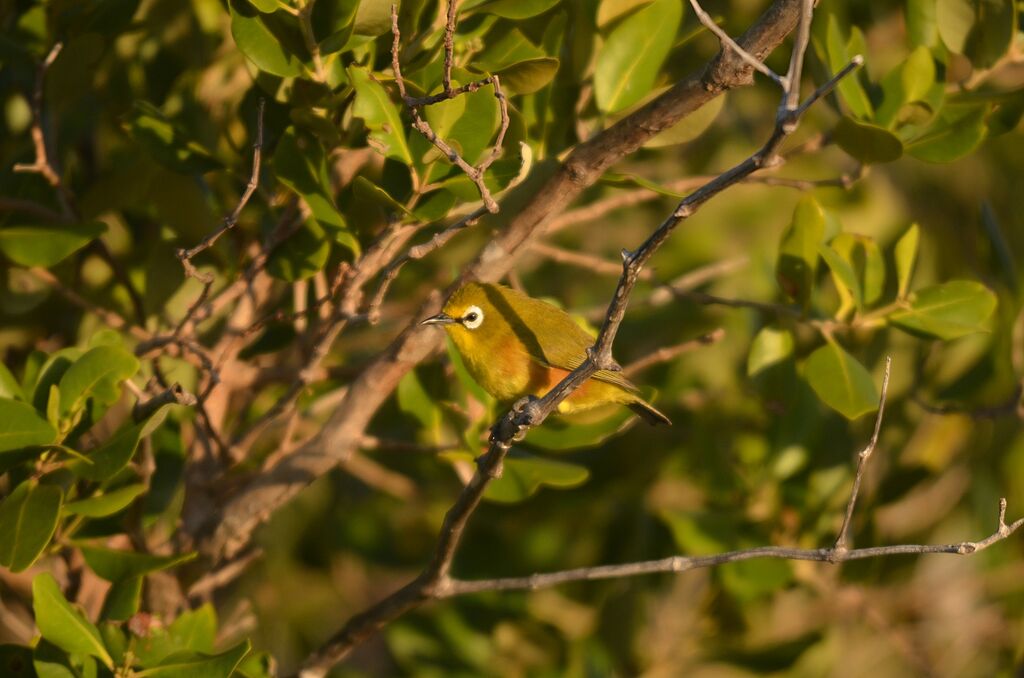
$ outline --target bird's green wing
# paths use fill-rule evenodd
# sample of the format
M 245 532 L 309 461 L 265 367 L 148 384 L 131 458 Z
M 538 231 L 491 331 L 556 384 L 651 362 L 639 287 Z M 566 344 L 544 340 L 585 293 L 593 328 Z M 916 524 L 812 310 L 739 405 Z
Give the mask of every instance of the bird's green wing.
M 525 295 L 509 288 L 495 286 L 502 296 L 509 302 L 507 307 L 519 310 L 519 315 L 505 314 L 517 335 L 521 338 L 530 357 L 540 364 L 571 371 L 579 367 L 586 360 L 586 350 L 594 344 L 594 338 L 575 322 L 566 312 L 551 304 Z M 596 373 L 593 378 L 619 386 L 631 392 L 637 391 L 636 386 L 618 372 L 603 370 Z

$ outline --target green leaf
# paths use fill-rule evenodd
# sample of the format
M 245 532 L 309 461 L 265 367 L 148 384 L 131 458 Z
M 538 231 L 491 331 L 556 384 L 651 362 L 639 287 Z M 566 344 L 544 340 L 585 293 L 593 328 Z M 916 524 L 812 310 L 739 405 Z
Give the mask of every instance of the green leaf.
M 140 607 L 143 577 L 134 577 L 117 581 L 113 583 L 105 596 L 100 618 L 104 620 L 119 621 L 125 621 L 137 613 Z
M 136 672 L 132 675 L 139 678 L 229 678 L 239 664 L 251 650 L 251 643 L 247 640 L 222 653 L 214 655 L 196 653 L 184 653 L 172 655 L 163 661 L 159 666 Z
M 542 486 L 561 488 L 575 487 L 585 482 L 589 476 L 588 468 L 575 464 L 535 456 L 515 449 L 505 458 L 503 476 L 491 482 L 486 491 L 484 497 L 489 500 L 504 503 L 514 503 L 522 501 L 533 495 Z
M 559 0 L 495 0 L 479 5 L 474 9 L 505 18 L 515 20 L 521 20 L 542 14 L 558 4 Z
M 499 77 L 503 90 L 508 94 L 531 94 L 541 89 L 553 80 L 558 69 L 560 61 L 556 58 L 544 56 L 517 62 L 507 66 L 496 72 Z
M 891 324 L 914 334 L 936 337 L 947 340 L 974 333 L 987 331 L 987 321 L 996 308 L 997 298 L 993 292 L 978 282 L 965 280 L 956 280 L 919 290 L 910 295 L 908 307 L 891 313 L 887 319 Z
M 897 298 L 904 298 L 908 291 L 917 256 L 920 233 L 919 227 L 916 223 L 911 225 L 908 229 L 900 238 L 894 248 L 894 254 L 898 285 Z
M 279 0 L 247 0 L 251 4 L 262 13 L 271 14 L 280 9 Z
M 374 203 L 383 208 L 389 217 L 393 216 L 398 217 L 413 216 L 412 212 L 382 188 L 363 176 L 359 176 L 354 179 L 352 186 L 354 195 L 362 199 Z
M 830 246 L 821 245 L 819 249 L 820 254 L 828 266 L 841 301 L 840 307 L 836 312 L 836 317 L 843 317 L 853 308 L 861 309 L 863 305 L 863 296 L 859 281 L 851 265 Z
M 156 666 L 172 655 L 187 652 L 199 652 L 212 655 L 217 632 L 217 623 L 216 614 L 212 606 L 208 603 L 195 610 L 187 611 L 178 616 L 167 628 L 153 629 L 144 645 L 136 645 L 136 652 L 139 662 L 144 666 Z
M 91 623 L 63 597 L 57 583 L 49 573 L 41 573 L 33 579 L 33 607 L 37 626 L 43 638 L 70 653 L 80 653 L 95 657 L 112 671 L 113 662 L 102 642 L 98 629 Z
M 651 4 L 625 19 L 614 28 L 598 52 L 594 75 L 594 94 L 598 108 L 605 113 L 612 113 L 624 109 L 644 97 L 654 85 L 663 63 L 671 48 L 682 17 L 682 5 L 680 0 L 655 0 Z
M 794 341 L 792 334 L 789 330 L 766 326 L 760 330 L 753 340 L 747 360 L 747 376 L 753 376 L 766 368 L 787 358 L 793 353 Z
M 370 77 L 366 70 L 353 66 L 348 69 L 349 78 L 356 92 L 353 115 L 362 119 L 370 132 L 369 137 L 370 145 L 380 154 L 397 160 L 407 165 L 412 165 L 412 157 L 405 137 L 404 126 L 397 109 L 382 86 Z
M 32 225 L 20 225 L 10 226 L 0 229 L 0 250 L 12 261 L 23 266 L 51 267 L 66 258 L 106 232 L 106 224 L 100 221 L 90 221 L 72 224 Z
M 229 0 L 231 23 L 231 33 L 238 48 L 257 68 L 268 73 L 282 77 L 301 76 L 305 71 L 301 60 L 288 50 L 285 44 L 271 29 L 267 23 L 268 17 L 262 15 L 250 5 L 240 0 Z
M 487 45 L 478 55 L 474 57 L 472 66 L 475 71 L 493 73 L 500 72 L 505 68 L 517 63 L 546 56 L 543 50 L 531 42 L 520 30 L 502 25 L 494 28 L 487 36 Z
M 96 574 L 107 581 L 116 582 L 170 568 L 197 558 L 197 553 L 193 552 L 180 555 L 164 556 L 118 550 L 78 543 L 85 561 Z
M 334 240 L 347 246 L 350 239 L 355 242 L 343 216 L 336 206 L 332 192 L 323 145 L 312 135 L 300 133 L 294 126 L 290 126 L 282 135 L 276 147 L 273 160 L 274 173 L 280 181 L 301 196 L 309 207 L 313 217 L 324 231 L 331 234 Z M 351 249 L 358 254 L 358 246 Z
M 121 395 L 120 383 L 134 375 L 139 370 L 139 361 L 133 354 L 121 348 L 112 346 L 99 346 L 89 350 L 71 365 L 63 375 L 59 381 L 61 415 L 66 416 L 75 412 L 82 408 L 89 397 L 94 398 L 105 405 L 113 404 Z
M 135 102 L 133 110 L 129 116 L 125 127 L 131 137 L 147 150 L 152 157 L 165 166 L 172 170 L 185 173 L 202 173 L 221 168 L 222 164 L 197 142 L 189 138 L 185 131 L 177 127 L 157 108 L 146 102 Z
M 818 251 L 825 232 L 825 217 L 822 208 L 811 196 L 804 196 L 797 204 L 790 224 L 781 241 L 776 266 L 776 276 L 781 287 L 786 294 L 806 307 L 809 301 L 817 269 Z
M 396 393 L 399 409 L 415 418 L 423 428 L 431 432 L 435 431 L 441 420 L 441 414 L 432 397 L 424 388 L 414 370 L 410 370 L 400 381 Z
M 918 159 L 935 163 L 947 163 L 966 155 L 978 147 L 987 135 L 986 117 L 989 109 L 988 105 L 982 105 L 954 111 L 950 108 L 944 109 L 932 124 L 918 137 L 907 142 L 906 149 L 907 153 Z
M 724 107 L 728 95 L 724 93 L 710 101 L 672 126 L 658 133 L 644 144 L 644 148 L 657 148 L 689 142 L 704 133 L 714 122 Z
M 5 398 L 0 398 L 0 453 L 31 446 L 37 446 L 50 444 L 56 441 L 57 431 L 50 423 L 40 417 L 32 406 L 26 403 Z
M 872 238 L 863 235 L 841 232 L 830 243 L 830 247 L 844 259 L 853 271 L 859 285 L 864 305 L 870 305 L 876 302 L 883 292 L 885 281 L 885 262 L 880 249 L 877 244 Z
M 74 362 L 83 355 L 83 351 L 75 347 L 69 347 L 55 352 L 46 358 L 40 368 L 37 376 L 32 384 L 26 383 L 24 387 L 27 394 L 31 390 L 31 402 L 37 411 L 45 413 L 50 399 L 52 387 L 58 385 L 61 379 Z
M 322 270 L 327 263 L 330 253 L 330 242 L 324 230 L 316 220 L 308 220 L 271 253 L 266 268 L 269 274 L 281 280 L 292 282 L 309 278 Z
M 596 25 L 600 28 L 604 28 L 619 19 L 651 3 L 654 0 L 601 0 L 598 9 L 596 17 Z
M 24 400 L 25 396 L 21 386 L 5 364 L 0 361 L 0 398 L 4 398 L 14 400 Z M 0 429 L 2 429 L 2 424 L 0 424 Z M 0 421 L 4 420 L 0 417 Z
M 390 11 L 394 0 L 359 0 L 354 22 L 354 34 L 365 36 L 376 36 L 388 32 L 391 27 Z
M 936 46 L 939 39 L 936 20 L 936 0 L 908 0 L 906 11 L 907 36 L 912 46 L 923 46 L 929 48 Z
M 63 509 L 65 513 L 95 518 L 108 516 L 119 512 L 131 504 L 135 499 L 146 491 L 147 486 L 141 483 L 128 485 L 109 492 L 84 499 L 64 504 Z
M 873 124 L 860 122 L 848 116 L 844 116 L 837 125 L 833 133 L 833 139 L 842 149 L 852 157 L 865 164 L 873 164 L 891 162 L 900 158 L 903 153 L 903 144 L 897 136 L 885 128 Z
M 804 372 L 805 378 L 822 402 L 838 412 L 848 419 L 852 420 L 875 410 L 878 404 L 878 395 L 873 379 L 865 367 L 837 344 L 828 342 L 810 355 L 806 362 Z
M 904 105 L 914 102 L 926 100 L 935 81 L 936 76 L 934 59 L 929 49 L 919 45 L 905 60 L 899 67 L 893 69 L 884 79 L 882 85 L 884 94 L 882 104 L 876 112 L 874 123 L 889 128 Z
M 936 15 L 939 36 L 950 51 L 965 55 L 976 68 L 990 68 L 1008 51 L 1012 41 L 1016 24 L 1016 9 L 1013 0 L 937 0 Z
M 854 116 L 863 119 L 872 119 L 874 114 L 873 106 L 855 74 L 840 80 L 836 88 L 840 96 Z M 842 37 L 838 22 L 834 14 L 829 14 L 826 35 L 826 44 L 827 64 L 832 74 L 837 73 L 848 65 L 853 55 L 849 53 L 846 42 Z
M 605 172 L 600 179 L 602 183 L 614 186 L 637 187 L 645 188 L 655 193 L 677 199 L 684 197 L 685 194 L 678 191 L 672 190 L 646 178 L 638 175 L 612 172 Z
M 122 428 L 103 444 L 89 453 L 88 458 L 91 463 L 76 461 L 68 462 L 68 468 L 79 477 L 98 482 L 108 480 L 124 468 L 132 458 L 141 439 L 152 433 L 162 422 L 169 409 L 169 405 L 159 409 L 145 421 Z
M 60 487 L 53 485 L 41 485 L 32 479 L 22 482 L 0 505 L 0 564 L 15 572 L 20 572 L 31 566 L 49 543 L 55 531 L 59 516 L 63 493 Z

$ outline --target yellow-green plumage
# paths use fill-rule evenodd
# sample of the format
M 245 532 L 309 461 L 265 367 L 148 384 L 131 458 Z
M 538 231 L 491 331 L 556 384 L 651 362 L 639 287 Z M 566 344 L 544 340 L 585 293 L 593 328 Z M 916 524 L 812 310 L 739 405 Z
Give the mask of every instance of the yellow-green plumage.
M 540 397 L 585 360 L 587 351 L 594 339 L 561 309 L 506 287 L 492 284 L 468 283 L 453 294 L 446 304 L 443 313 L 424 322 L 444 325 L 474 379 L 490 394 L 500 401 L 510 402 L 528 395 Z M 618 372 L 600 371 L 558 405 L 561 413 L 571 413 L 613 403 L 627 405 L 649 423 L 671 423 L 668 418 L 641 398 L 636 387 Z

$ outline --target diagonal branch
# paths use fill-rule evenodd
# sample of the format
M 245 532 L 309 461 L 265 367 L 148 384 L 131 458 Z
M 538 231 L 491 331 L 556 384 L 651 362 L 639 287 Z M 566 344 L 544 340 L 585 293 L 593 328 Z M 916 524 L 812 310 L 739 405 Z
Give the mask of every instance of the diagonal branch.
M 229 558 L 247 547 L 257 526 L 315 479 L 330 470 L 357 447 L 370 420 L 410 369 L 440 348 L 441 338 L 427 327 L 420 327 L 417 320 L 440 311 L 441 295 L 431 295 L 395 340 L 357 375 L 319 433 L 270 470 L 241 485 L 209 520 L 190 527 L 191 533 L 200 537 L 201 550 L 214 559 Z M 587 187 L 593 185 L 609 167 L 642 146 L 651 137 L 676 123 L 727 90 L 750 84 L 752 69 L 731 52 L 723 51 L 694 73 L 677 83 L 662 95 L 575 148 L 553 171 L 535 171 L 508 198 L 519 201 L 504 227 L 465 270 L 462 280 L 496 281 L 506 274 L 536 239 L 540 238 L 553 217 L 563 212 Z M 801 13 L 799 0 L 776 0 L 737 42 L 752 54 L 764 55 L 774 50 L 795 27 Z
M 529 429 L 542 423 L 564 399 L 600 370 L 622 370 L 611 356 L 612 345 L 623 319 L 630 294 L 644 266 L 678 226 L 714 196 L 737 183 L 753 172 L 771 162 L 784 139 L 795 129 L 799 119 L 796 106 L 788 107 L 788 87 L 784 87 L 782 108 L 789 114 L 777 116 L 773 133 L 763 147 L 746 160 L 715 178 L 682 200 L 673 212 L 635 252 L 623 251 L 623 271 L 594 346 L 589 349 L 586 360 L 540 399 L 524 398 L 494 425 L 488 450 L 478 461 L 477 470 L 446 514 L 431 559 L 419 576 L 407 585 L 353 618 L 305 663 L 301 675 L 305 678 L 315 678 L 323 675 L 354 648 L 396 618 L 426 601 L 448 596 L 456 582 L 449 575 L 469 520 L 478 506 L 489 483 L 501 475 L 504 461 L 514 441 Z M 810 25 L 813 5 L 805 0 L 799 19 L 801 24 Z M 797 42 L 790 61 L 803 60 L 806 45 Z

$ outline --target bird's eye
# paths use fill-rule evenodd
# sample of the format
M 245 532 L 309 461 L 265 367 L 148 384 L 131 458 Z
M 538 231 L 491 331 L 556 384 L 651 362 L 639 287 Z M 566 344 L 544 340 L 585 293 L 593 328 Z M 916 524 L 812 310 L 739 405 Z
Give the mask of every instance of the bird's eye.
M 462 319 L 462 324 L 469 329 L 475 329 L 479 327 L 483 321 L 484 316 L 483 312 L 479 307 L 474 305 L 468 308 Z

